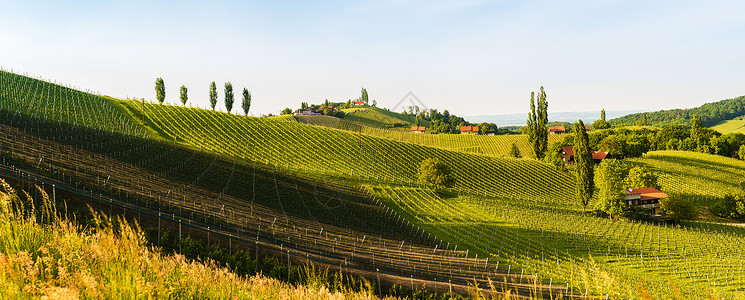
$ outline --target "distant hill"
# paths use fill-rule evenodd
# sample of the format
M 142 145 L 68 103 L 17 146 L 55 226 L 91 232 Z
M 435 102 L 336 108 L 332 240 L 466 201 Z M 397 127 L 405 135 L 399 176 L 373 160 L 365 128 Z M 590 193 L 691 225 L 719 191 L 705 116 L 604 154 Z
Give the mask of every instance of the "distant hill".
M 511 126 L 523 126 L 526 124 L 527 112 L 520 114 L 485 115 L 469 116 L 465 117 L 465 119 L 472 123 L 487 122 L 494 123 L 500 127 Z M 579 119 L 582 119 L 585 124 L 590 124 L 594 121 L 600 119 L 600 111 L 587 111 L 583 112 L 549 112 L 549 122 L 575 122 Z M 641 112 L 638 110 L 606 110 L 606 118 L 615 118 L 634 113 Z
M 409 116 L 376 107 L 365 107 L 363 108 L 351 108 L 342 110 L 347 114 L 343 117 L 346 120 L 360 123 L 376 127 L 385 128 L 399 128 L 408 130 L 415 122 L 415 116 Z M 421 126 L 430 127 L 429 121 L 421 120 Z
M 689 124 L 691 118 L 697 113 L 700 117 L 703 125 L 708 127 L 716 124 L 722 121 L 731 119 L 737 116 L 745 115 L 745 95 L 740 97 L 722 100 L 717 102 L 707 103 L 695 108 L 663 110 L 654 112 L 636 113 L 613 119 L 608 122 L 612 125 L 625 124 L 634 124 L 646 115 L 648 125 L 661 126 L 677 124 L 684 125 Z

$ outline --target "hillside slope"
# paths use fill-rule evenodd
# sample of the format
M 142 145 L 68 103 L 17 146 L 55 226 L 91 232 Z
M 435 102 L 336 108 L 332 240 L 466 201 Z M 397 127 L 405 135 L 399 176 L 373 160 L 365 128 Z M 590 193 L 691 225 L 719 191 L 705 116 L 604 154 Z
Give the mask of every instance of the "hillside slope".
M 625 160 L 633 164 L 644 165 L 656 171 L 660 174 L 659 180 L 663 191 L 669 193 L 679 193 L 701 205 L 707 206 L 713 204 L 718 198 L 728 192 L 736 192 L 741 190 L 739 184 L 745 180 L 745 161 L 722 156 L 686 151 L 652 151 L 639 158 L 629 158 Z
M 733 119 L 722 121 L 710 127 L 712 129 L 723 134 L 732 133 L 745 133 L 745 120 L 740 116 Z
M 145 233 L 135 225 L 108 220 L 103 216 L 99 216 L 99 223 L 92 228 L 87 228 L 65 218 L 43 223 L 33 216 L 42 211 L 30 210 L 13 210 L 10 205 L 24 202 L 18 194 L 34 194 L 34 191 L 17 191 L 0 179 L 0 287 L 0 298 L 17 299 L 56 299 L 97 298 L 113 299 L 124 298 L 150 298 L 261 299 L 329 299 L 333 298 L 368 299 L 370 291 L 364 293 L 329 291 L 328 284 L 322 289 L 313 274 L 297 280 L 307 285 L 295 286 L 259 275 L 248 277 L 238 275 L 228 268 L 211 261 L 195 261 L 187 259 L 182 255 L 165 255 L 144 243 Z M 39 203 L 50 203 L 49 195 L 38 198 Z M 52 215 L 59 215 L 58 211 L 51 210 Z
M 523 134 L 517 135 L 496 135 L 492 136 L 482 135 L 477 135 L 414 133 L 408 131 L 394 130 L 380 128 L 327 116 L 316 115 L 296 116 L 299 122 L 312 125 L 344 130 L 356 133 L 361 133 L 376 137 L 437 148 L 460 152 L 478 154 L 497 157 L 508 156 L 513 143 L 516 144 L 522 156 L 527 157 L 532 156 L 532 149 L 528 141 L 528 136 Z M 565 135 L 548 135 L 548 145 L 555 142 L 562 141 Z
M 611 125 L 625 124 L 632 125 L 641 120 L 646 115 L 648 121 L 648 125 L 661 126 L 676 124 L 681 125 L 689 125 L 691 119 L 694 115 L 698 114 L 704 126 L 712 126 L 722 121 L 731 119 L 736 116 L 740 116 L 745 115 L 745 96 L 738 97 L 704 104 L 698 107 L 687 109 L 675 109 L 652 112 L 630 114 L 625 116 L 608 120 Z

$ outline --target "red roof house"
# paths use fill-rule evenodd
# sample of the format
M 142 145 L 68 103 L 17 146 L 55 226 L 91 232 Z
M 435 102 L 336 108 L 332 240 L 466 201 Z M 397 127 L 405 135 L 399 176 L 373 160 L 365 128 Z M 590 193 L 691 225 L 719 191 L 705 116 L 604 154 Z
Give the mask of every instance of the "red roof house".
M 661 210 L 659 200 L 668 196 L 668 195 L 654 188 L 639 188 L 637 189 L 631 189 L 625 190 L 625 198 L 627 205 L 632 206 L 638 206 L 643 208 L 649 210 L 651 215 L 660 214 L 665 214 Z
M 354 105 L 365 105 L 366 103 L 365 101 L 357 99 L 356 99 L 353 101 Z
M 562 156 L 565 164 L 574 164 L 574 157 L 573 146 L 566 147 L 562 147 L 559 152 Z M 611 155 L 607 152 L 597 151 L 591 150 L 592 158 L 598 165 L 602 160 L 607 158 L 611 158 Z
M 426 129 L 425 127 L 421 126 L 415 126 L 411 127 L 411 132 L 414 133 L 424 133 Z
M 461 134 L 469 134 L 474 135 L 479 134 L 479 127 L 477 126 L 461 126 L 460 129 Z
M 548 128 L 550 134 L 562 134 L 566 132 L 566 130 L 564 126 L 552 126 Z

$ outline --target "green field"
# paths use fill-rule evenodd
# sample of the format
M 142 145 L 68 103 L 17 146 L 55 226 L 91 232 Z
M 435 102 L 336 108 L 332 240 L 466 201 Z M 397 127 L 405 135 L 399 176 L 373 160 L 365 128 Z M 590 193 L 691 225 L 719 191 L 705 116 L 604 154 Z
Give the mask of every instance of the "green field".
M 372 136 L 430 147 L 455 151 L 459 152 L 479 154 L 488 156 L 501 157 L 507 156 L 513 143 L 517 145 L 522 157 L 529 157 L 533 155 L 532 149 L 528 142 L 528 135 L 498 135 L 494 136 L 480 135 L 438 134 L 416 134 L 408 131 L 394 130 L 371 126 L 361 123 L 347 121 L 332 117 L 316 115 L 296 117 L 299 122 L 307 124 L 361 133 Z M 548 140 L 549 145 L 555 142 L 563 141 L 564 135 L 549 135 Z
M 497 279 L 511 282 L 508 288 L 524 291 L 533 283 L 550 296 L 560 292 L 614 299 L 639 298 L 672 299 L 677 290 L 685 298 L 743 298 L 742 246 L 745 242 L 744 228 L 701 222 L 690 222 L 675 226 L 606 219 L 583 213 L 573 200 L 573 177 L 539 161 L 500 157 L 513 142 L 527 150 L 526 136 L 478 136 L 410 134 L 322 116 L 257 118 L 184 107 L 102 98 L 7 73 L 0 73 L 0 104 L 3 127 L 0 136 L 0 153 L 18 168 L 43 173 L 71 184 L 114 195 L 130 195 L 146 199 L 143 208 L 187 216 L 240 237 L 240 232 L 260 235 L 265 243 L 332 260 L 331 266 L 347 263 L 369 270 L 372 266 L 390 271 L 393 275 L 445 283 L 444 278 L 461 281 Z M 710 205 L 719 194 L 736 190 L 745 173 L 745 162 L 719 156 L 677 151 L 656 151 L 626 162 L 645 165 L 659 173 L 663 192 L 684 194 L 701 206 Z M 432 190 L 418 185 L 415 173 L 421 160 L 435 157 L 452 167 L 457 181 L 452 189 Z M 38 110 L 39 103 L 51 103 L 46 109 Z M 77 102 L 69 100 L 76 97 L 89 100 Z M 549 142 L 564 138 L 557 134 Z
M 685 151 L 652 151 L 639 158 L 630 158 L 625 160 L 631 163 L 644 165 L 658 172 L 661 186 L 663 191 L 669 194 L 678 193 L 687 197 L 702 206 L 710 206 L 725 193 L 741 191 L 739 185 L 745 178 L 745 161 L 721 156 Z
M 737 117 L 737 118 L 730 120 L 723 121 L 711 127 L 714 130 L 719 132 L 723 134 L 732 133 L 745 133 L 745 120 L 741 117 Z
M 381 128 L 385 128 L 404 131 L 408 131 L 415 122 L 415 117 L 411 116 L 407 116 L 375 107 L 365 107 L 363 108 L 355 108 L 343 110 L 347 113 L 344 117 L 344 120 Z M 420 126 L 424 126 L 429 127 L 430 122 L 422 119 Z

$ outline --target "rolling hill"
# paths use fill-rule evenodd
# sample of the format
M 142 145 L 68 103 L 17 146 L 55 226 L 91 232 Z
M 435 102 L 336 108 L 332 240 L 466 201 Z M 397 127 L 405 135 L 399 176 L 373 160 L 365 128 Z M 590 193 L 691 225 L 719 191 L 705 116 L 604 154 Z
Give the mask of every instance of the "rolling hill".
M 680 125 L 689 125 L 691 119 L 694 115 L 698 114 L 704 126 L 712 126 L 722 121 L 731 119 L 736 116 L 740 116 L 745 115 L 745 96 L 738 97 L 704 104 L 698 107 L 687 109 L 675 109 L 652 112 L 630 114 L 622 117 L 612 119 L 608 121 L 611 125 L 621 125 L 619 124 L 634 125 L 646 115 L 648 125 L 659 126 L 671 125 L 675 124 Z
M 293 265 L 311 262 L 336 272 L 355 273 L 373 280 L 381 277 L 383 287 L 425 285 L 428 291 L 448 292 L 451 287 L 466 295 L 469 284 L 482 291 L 510 291 L 533 298 L 595 295 L 599 298 L 671 298 L 676 291 L 686 299 L 710 295 L 722 298 L 742 298 L 742 245 L 745 241 L 743 228 L 694 221 L 677 226 L 601 218 L 582 212 L 573 202 L 573 178 L 541 162 L 473 153 L 460 148 L 483 144 L 483 148 L 495 147 L 497 139 L 479 141 L 478 137 L 454 136 L 436 141 L 428 137 L 382 130 L 375 132 L 357 123 L 318 119 L 314 127 L 290 117 L 253 118 L 205 110 L 105 98 L 73 91 L 6 72 L 0 75 L 0 114 L 0 175 L 44 183 L 43 189 L 71 192 L 140 221 L 154 239 L 170 246 L 182 233 L 230 249 L 237 248 L 273 255 Z M 663 174 L 663 192 L 687 187 L 691 195 L 716 195 L 717 191 L 731 188 L 732 179 L 741 175 L 740 164 L 695 153 L 653 152 L 630 163 L 647 164 Z M 415 172 L 420 161 L 434 156 L 453 167 L 457 180 L 454 188 L 433 190 L 417 184 Z M 91 100 L 69 106 L 71 96 Z M 84 121 L 69 123 L 68 112 Z

